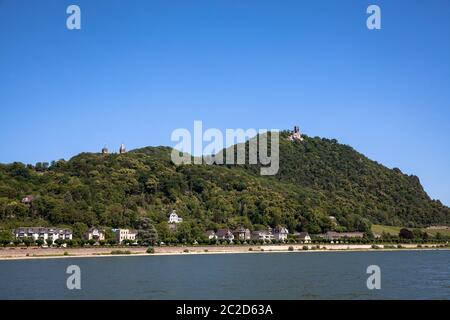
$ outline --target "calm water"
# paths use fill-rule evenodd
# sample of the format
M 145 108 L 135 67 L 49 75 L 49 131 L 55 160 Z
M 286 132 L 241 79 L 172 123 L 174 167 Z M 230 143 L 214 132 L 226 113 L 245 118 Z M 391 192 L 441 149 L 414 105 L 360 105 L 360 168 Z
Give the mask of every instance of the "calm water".
M 212 255 L 160 256 L 125 257 L 53 259 L 45 260 L 11 261 L 0 261 L 0 299 L 7 299 L 379 299 L 450 299 L 450 251 L 404 251 L 402 252 L 353 252 L 242 254 Z M 78 265 L 81 269 L 81 290 L 68 291 L 66 287 L 66 268 L 70 265 Z M 380 265 L 382 290 L 369 291 L 366 286 L 367 275 L 366 270 L 369 265 Z

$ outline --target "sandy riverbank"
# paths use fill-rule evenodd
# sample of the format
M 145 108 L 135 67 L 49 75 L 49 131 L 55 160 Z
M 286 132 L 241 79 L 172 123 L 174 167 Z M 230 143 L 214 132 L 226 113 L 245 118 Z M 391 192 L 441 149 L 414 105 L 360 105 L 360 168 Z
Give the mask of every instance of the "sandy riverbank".
M 390 246 L 377 245 L 379 249 L 374 249 L 371 244 L 334 244 L 320 245 L 320 249 L 317 249 L 316 245 L 308 245 L 308 250 L 304 250 L 304 245 L 298 244 L 294 245 L 272 245 L 226 246 L 197 246 L 155 247 L 155 253 L 151 255 L 170 255 L 211 254 L 263 253 L 280 252 L 318 252 L 354 251 L 407 250 L 450 250 L 450 248 L 441 248 L 437 245 L 428 244 L 418 248 L 416 244 L 402 244 L 402 249 L 393 248 Z M 135 256 L 146 255 L 147 247 L 125 247 L 121 248 L 113 247 L 71 248 L 45 248 L 31 247 L 29 248 L 0 248 L 0 260 L 35 259 L 63 258 L 86 257 Z M 111 254 L 112 251 L 127 251 L 127 254 Z

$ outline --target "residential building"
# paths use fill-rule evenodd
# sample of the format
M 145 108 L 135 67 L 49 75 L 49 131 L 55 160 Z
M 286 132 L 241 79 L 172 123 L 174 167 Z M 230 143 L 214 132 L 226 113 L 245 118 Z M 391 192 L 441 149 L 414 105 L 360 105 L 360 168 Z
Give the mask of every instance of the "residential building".
M 217 239 L 221 240 L 225 240 L 232 241 L 234 240 L 234 236 L 232 232 L 228 229 L 219 229 L 216 233 Z
M 113 233 L 114 232 L 116 237 L 116 241 L 120 244 L 121 244 L 126 240 L 136 241 L 137 235 L 137 231 L 128 229 L 113 229 Z
M 85 240 L 92 240 L 101 241 L 105 240 L 105 234 L 104 230 L 101 230 L 94 227 L 91 227 L 83 236 Z
M 173 210 L 169 217 L 169 223 L 171 224 L 175 223 L 176 224 L 183 222 L 183 219 L 177 215 L 176 211 L 174 210 Z
M 214 230 L 208 230 L 206 233 L 206 235 L 209 241 L 210 240 L 216 240 L 218 238 Z
M 279 226 L 280 227 L 275 228 L 272 233 L 273 233 L 275 241 L 276 240 L 285 241 L 289 238 L 288 237 L 289 232 L 287 228 Z
M 48 238 L 52 240 L 52 245 L 57 239 L 66 240 L 72 240 L 73 238 L 72 230 L 68 229 L 56 228 L 50 227 L 52 228 L 36 227 L 21 227 L 13 230 L 14 235 L 17 239 L 30 238 L 35 240 L 41 239 L 47 243 Z
M 261 240 L 266 242 L 274 240 L 275 238 L 271 231 L 267 230 L 262 230 L 260 231 L 253 231 L 251 235 L 251 239 L 261 241 Z
M 251 231 L 248 229 L 243 227 L 239 227 L 239 228 L 233 231 L 232 232 L 236 240 L 244 241 L 252 239 L 251 238 Z
M 24 204 L 31 204 L 34 200 L 35 197 L 32 195 L 28 195 L 26 196 L 20 201 Z
M 362 238 L 364 237 L 364 233 L 362 232 L 342 232 L 328 231 L 327 233 L 323 234 L 319 234 L 318 236 L 325 239 L 330 240 L 337 240 L 345 238 Z
M 308 232 L 300 232 L 295 234 L 296 240 L 301 243 L 305 243 L 306 244 L 311 243 L 311 238 Z

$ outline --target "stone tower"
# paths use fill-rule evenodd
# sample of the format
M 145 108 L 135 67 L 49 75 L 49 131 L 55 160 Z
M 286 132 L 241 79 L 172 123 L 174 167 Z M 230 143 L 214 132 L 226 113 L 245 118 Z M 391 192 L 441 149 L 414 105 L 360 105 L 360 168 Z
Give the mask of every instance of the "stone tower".
M 109 152 L 108 148 L 106 146 L 102 148 L 104 149 L 101 150 L 101 153 L 107 155 Z
M 299 126 L 294 126 L 294 128 L 293 133 L 287 138 L 291 141 L 300 141 L 300 142 L 304 140 L 301 136 L 300 130 Z
M 126 153 L 126 149 L 124 144 L 121 144 L 119 151 L 120 154 Z

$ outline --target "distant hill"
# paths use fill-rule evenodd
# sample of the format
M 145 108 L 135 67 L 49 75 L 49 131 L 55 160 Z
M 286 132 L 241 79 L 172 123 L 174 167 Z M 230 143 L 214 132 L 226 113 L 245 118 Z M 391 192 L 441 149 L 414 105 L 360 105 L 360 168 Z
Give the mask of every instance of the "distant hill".
M 18 163 L 0 165 L 0 223 L 4 228 L 20 225 L 69 225 L 78 228 L 95 225 L 114 227 L 132 226 L 139 216 L 151 217 L 161 237 L 170 237 L 171 233 L 166 222 L 170 210 L 176 210 L 185 221 L 177 229 L 178 236 L 188 239 L 203 235 L 205 230 L 226 227 L 233 228 L 242 225 L 255 229 L 271 226 L 285 225 L 292 231 L 306 230 L 313 233 L 334 229 L 340 231 L 369 231 L 372 223 L 396 226 L 422 227 L 434 224 L 450 225 L 450 209 L 437 201 L 431 200 L 422 187 L 417 177 L 405 175 L 398 169 L 389 169 L 359 153 L 350 147 L 329 139 L 304 137 L 304 142 L 288 141 L 288 132 L 282 132 L 280 144 L 280 170 L 277 176 L 260 176 L 258 166 L 198 165 L 175 166 L 170 159 L 171 147 L 150 147 L 136 150 L 123 154 L 104 154 L 82 153 L 67 161 L 58 161 L 48 166 L 28 166 Z M 29 205 L 20 201 L 27 195 L 33 195 L 34 199 Z M 337 225 L 329 217 L 336 217 Z

